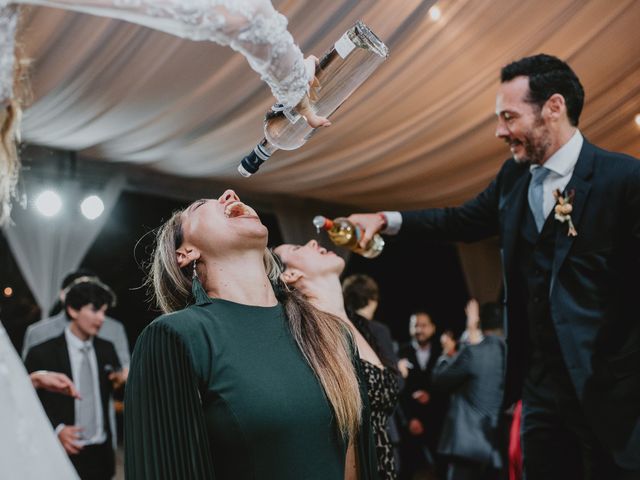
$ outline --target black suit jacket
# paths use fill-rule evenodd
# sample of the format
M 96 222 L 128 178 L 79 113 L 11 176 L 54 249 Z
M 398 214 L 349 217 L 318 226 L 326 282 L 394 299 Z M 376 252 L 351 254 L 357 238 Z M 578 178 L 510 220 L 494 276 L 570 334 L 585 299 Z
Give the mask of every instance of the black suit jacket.
M 501 468 L 502 462 L 499 449 L 498 432 L 503 392 L 504 344 L 501 338 L 488 334 L 480 343 L 473 345 L 463 345 L 459 353 L 453 357 L 443 355 L 439 358 L 432 375 L 434 388 L 451 393 L 450 403 L 438 447 L 440 453 Z
M 438 392 L 434 392 L 432 386 L 432 372 L 441 353 L 441 347 L 436 341 L 436 334 L 431 340 L 431 352 L 424 371 L 420 368 L 415 349 L 411 343 L 404 344 L 400 347 L 398 355 L 401 359 L 405 358 L 414 366 L 410 370 L 400 397 L 400 404 L 405 421 L 409 422 L 412 418 L 416 418 L 422 422 L 425 430 L 424 436 L 429 446 L 435 451 L 447 406 L 446 397 Z M 424 405 L 413 399 L 412 394 L 418 390 L 426 390 L 430 396 L 429 402 Z
M 64 334 L 35 346 L 29 350 L 25 363 L 27 369 L 30 373 L 39 370 L 48 370 L 63 373 L 73 380 L 66 340 Z M 109 400 L 112 390 L 111 383 L 108 378 L 109 370 L 116 370 L 121 367 L 114 347 L 112 343 L 96 337 L 93 341 L 94 349 L 96 354 L 103 413 L 104 427 L 109 440 L 111 436 L 108 416 Z M 74 399 L 66 395 L 40 390 L 38 394 L 45 410 L 54 428 L 60 424 L 75 425 L 75 416 Z
M 572 218 L 578 233 L 577 237 L 568 237 L 566 224 L 560 225 L 557 233 L 549 297 L 552 320 L 559 339 L 563 358 L 585 413 L 603 443 L 610 448 L 618 464 L 627 468 L 640 468 L 640 316 L 637 300 L 640 290 L 640 161 L 625 155 L 605 151 L 585 141 L 573 174 L 565 192 L 575 191 Z M 402 235 L 413 232 L 427 233 L 431 238 L 458 241 L 473 241 L 496 235 L 500 238 L 505 288 L 507 359 L 507 395 L 510 402 L 519 395 L 526 365 L 528 338 L 524 288 L 517 280 L 517 263 L 514 254 L 520 224 L 528 207 L 527 190 L 531 175 L 527 166 L 508 160 L 492 183 L 474 199 L 457 208 L 433 209 L 403 213 Z

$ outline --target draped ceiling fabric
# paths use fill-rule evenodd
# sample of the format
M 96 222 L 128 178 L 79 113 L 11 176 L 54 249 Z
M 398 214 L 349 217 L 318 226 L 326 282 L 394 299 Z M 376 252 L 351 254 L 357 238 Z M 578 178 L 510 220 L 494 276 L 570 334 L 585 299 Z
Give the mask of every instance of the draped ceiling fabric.
M 640 132 L 633 121 L 640 108 L 640 2 L 636 0 L 443 0 L 437 3 L 442 10 L 442 20 L 432 23 L 427 12 L 434 0 L 331 0 L 275 0 L 274 5 L 289 18 L 289 28 L 305 53 L 319 55 L 359 18 L 369 25 L 390 47 L 390 57 L 332 118 L 334 126 L 322 131 L 296 152 L 279 152 L 251 179 L 240 178 L 235 170 L 239 160 L 260 140 L 262 116 L 273 100 L 268 89 L 249 68 L 244 58 L 230 49 L 207 43 L 190 42 L 119 21 L 39 7 L 25 9 L 22 42 L 33 62 L 32 83 L 35 98 L 24 119 L 23 136 L 27 142 L 67 150 L 107 162 L 124 162 L 175 175 L 214 179 L 243 191 L 311 198 L 351 205 L 360 209 L 398 209 L 459 204 L 486 186 L 508 154 L 505 144 L 495 138 L 495 96 L 500 66 L 525 55 L 546 51 L 569 61 L 584 83 L 587 99 L 580 127 L 589 140 L 604 147 L 636 155 L 640 154 Z
M 244 58 L 230 49 L 203 42 L 192 42 L 119 21 L 39 7 L 24 9 L 21 40 L 27 56 L 33 59 L 32 82 L 34 100 L 23 121 L 23 137 L 28 143 L 77 152 L 79 157 L 143 168 L 150 172 L 136 178 L 137 189 L 153 190 L 155 170 L 165 186 L 167 175 L 192 178 L 194 184 L 207 180 L 239 191 L 276 198 L 300 197 L 346 205 L 355 210 L 403 209 L 461 204 L 488 185 L 509 152 L 495 136 L 495 96 L 501 66 L 520 57 L 545 51 L 568 61 L 582 80 L 587 95 L 580 128 L 589 140 L 603 147 L 640 156 L 640 129 L 633 123 L 640 106 L 640 0 L 441 0 L 442 19 L 433 23 L 427 12 L 435 0 L 274 0 L 275 7 L 289 18 L 289 28 L 305 54 L 321 55 L 355 20 L 362 19 L 390 48 L 390 57 L 332 118 L 333 126 L 319 132 L 304 147 L 292 152 L 277 152 L 254 178 L 242 179 L 235 170 L 239 161 L 262 137 L 262 117 L 273 101 L 268 89 L 250 69 Z M 288 241 L 297 240 L 304 230 L 297 210 L 287 217 L 276 204 L 276 209 Z M 469 279 L 470 286 L 486 283 L 494 286 L 488 296 L 500 286 L 494 274 L 491 279 Z M 482 265 L 469 256 L 484 250 L 460 250 L 464 265 Z M 465 267 L 467 276 L 475 274 Z

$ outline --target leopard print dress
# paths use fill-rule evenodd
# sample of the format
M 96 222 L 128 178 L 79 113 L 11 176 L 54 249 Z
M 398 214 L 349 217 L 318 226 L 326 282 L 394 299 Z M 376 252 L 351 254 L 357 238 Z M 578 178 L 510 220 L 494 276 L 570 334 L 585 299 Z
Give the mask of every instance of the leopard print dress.
M 378 468 L 380 480 L 394 480 L 398 479 L 394 456 L 393 448 L 386 429 L 389 416 L 393 413 L 398 400 L 399 388 L 395 373 L 387 368 L 382 369 L 365 360 L 360 359 L 363 370 L 367 380 L 367 387 L 371 411 L 371 420 L 375 437 Z

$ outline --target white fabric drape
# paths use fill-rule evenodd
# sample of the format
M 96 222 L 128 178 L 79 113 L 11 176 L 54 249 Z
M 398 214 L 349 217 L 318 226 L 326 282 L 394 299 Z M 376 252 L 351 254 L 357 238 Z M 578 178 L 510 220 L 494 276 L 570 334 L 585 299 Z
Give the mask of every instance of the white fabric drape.
M 63 208 L 57 216 L 48 218 L 37 212 L 32 201 L 26 209 L 16 206 L 12 212 L 13 225 L 6 226 L 3 230 L 15 259 L 44 316 L 57 297 L 63 277 L 77 268 L 102 228 L 114 206 L 124 186 L 124 178 L 116 175 L 102 189 L 86 191 L 80 182 L 72 180 L 61 180 L 55 183 L 55 188 L 62 196 Z M 104 210 L 101 216 L 94 220 L 88 220 L 80 213 L 79 204 L 88 194 L 98 194 L 104 203 Z M 30 178 L 27 173 L 25 177 L 26 190 L 33 201 L 40 190 L 51 187 L 50 183 Z
M 0 324 L 0 426 L 0 463 L 2 470 L 2 478 L 10 479 L 33 480 L 47 479 L 54 480 L 72 480 L 78 477 L 67 455 L 54 433 L 51 425 L 33 388 L 23 364 L 13 347 L 4 328 Z
M 35 100 L 23 119 L 23 136 L 28 142 L 70 150 L 105 161 L 129 162 L 176 175 L 212 179 L 243 191 L 284 194 L 352 205 L 359 209 L 396 209 L 459 204 L 487 186 L 510 152 L 495 136 L 495 96 L 501 66 L 523 56 L 544 51 L 567 60 L 580 76 L 586 91 L 586 103 L 579 127 L 588 140 L 605 148 L 639 156 L 640 136 L 633 119 L 640 104 L 640 4 L 637 0 L 606 1 L 544 0 L 440 0 L 442 18 L 432 23 L 427 12 L 432 1 L 408 0 L 339 0 L 328 2 L 274 0 L 274 6 L 289 19 L 289 29 L 305 54 L 321 55 L 355 20 L 362 19 L 390 48 L 390 57 L 332 117 L 333 126 L 319 132 L 303 147 L 293 152 L 278 152 L 249 180 L 239 178 L 235 167 L 262 137 L 262 117 L 273 101 L 270 91 L 248 67 L 244 58 L 230 49 L 200 42 L 191 42 L 120 21 L 38 7 L 26 13 L 22 42 L 34 63 L 32 78 Z

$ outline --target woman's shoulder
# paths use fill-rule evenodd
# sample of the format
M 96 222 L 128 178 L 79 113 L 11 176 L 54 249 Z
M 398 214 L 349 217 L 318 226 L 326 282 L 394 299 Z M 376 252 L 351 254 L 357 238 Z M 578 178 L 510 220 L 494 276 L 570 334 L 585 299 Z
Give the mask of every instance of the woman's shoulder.
M 193 305 L 178 311 L 164 314 L 158 317 L 149 324 L 143 331 L 142 335 L 160 335 L 172 337 L 183 341 L 185 344 L 190 345 L 196 340 L 203 337 L 203 333 L 211 322 L 211 314 L 207 312 L 203 309 Z

